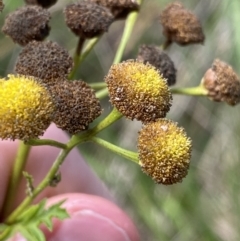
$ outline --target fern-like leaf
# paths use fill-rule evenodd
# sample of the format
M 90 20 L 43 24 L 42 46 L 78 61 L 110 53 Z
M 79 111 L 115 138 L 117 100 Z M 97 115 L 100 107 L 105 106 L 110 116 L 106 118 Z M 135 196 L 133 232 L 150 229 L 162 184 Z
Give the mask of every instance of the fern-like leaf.
M 19 233 L 29 241 L 46 241 L 45 237 L 41 229 L 39 228 L 40 224 L 44 224 L 52 232 L 53 225 L 52 218 L 57 218 L 61 220 L 69 217 L 69 216 L 65 209 L 61 208 L 63 201 L 59 202 L 60 203 L 55 204 L 47 209 L 45 209 L 46 200 L 44 200 L 39 203 L 31 206 L 27 209 L 20 215 L 18 217 L 14 223 L 10 224 L 0 224 L 0 241 L 4 241 L 13 236 L 17 233 Z

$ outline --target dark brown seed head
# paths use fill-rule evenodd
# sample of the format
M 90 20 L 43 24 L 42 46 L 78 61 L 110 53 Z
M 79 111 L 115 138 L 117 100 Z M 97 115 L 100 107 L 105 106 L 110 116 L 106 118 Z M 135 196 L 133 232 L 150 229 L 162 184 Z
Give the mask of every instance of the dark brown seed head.
M 55 4 L 57 1 L 58 0 L 25 0 L 26 4 L 33 5 L 39 5 L 44 8 L 48 8 Z
M 38 41 L 42 41 L 49 34 L 50 28 L 48 25 L 50 18 L 50 13 L 46 10 L 39 6 L 25 6 L 9 14 L 6 18 L 2 29 L 3 33 L 11 37 L 13 41 L 23 46 L 34 40 Z
M 138 11 L 140 6 L 136 0 L 89 0 L 91 1 L 108 8 L 116 19 L 125 19 L 131 11 Z
M 155 122 L 151 122 L 146 124 L 139 133 L 138 142 L 139 161 L 143 171 L 151 177 L 155 181 L 162 184 L 167 185 L 173 184 L 181 181 L 187 175 L 190 162 L 191 154 L 191 139 L 187 137 L 185 130 L 182 128 L 177 126 L 177 124 L 170 120 L 164 119 L 160 119 Z
M 68 5 L 65 9 L 64 11 L 66 24 L 76 35 L 81 36 L 84 38 L 92 38 L 98 36 L 107 31 L 110 25 L 113 21 L 114 20 L 113 16 L 110 11 L 106 8 L 95 3 L 90 2 L 86 1 L 81 1 L 81 2 Z
M 19 74 L 28 75 L 40 78 L 47 84 L 50 85 L 54 83 L 59 79 L 66 78 L 70 72 L 72 68 L 73 64 L 73 60 L 69 55 L 67 51 L 56 43 L 51 41 L 43 42 L 39 42 L 33 41 L 24 47 L 18 57 L 17 62 L 15 67 L 15 71 Z
M 100 104 L 93 91 L 85 82 L 81 81 L 72 81 L 70 82 L 66 80 L 58 83 L 50 87 L 50 91 L 55 102 L 56 108 L 56 113 L 53 122 L 60 128 L 67 131 L 71 134 L 75 134 L 79 132 L 87 129 L 89 124 L 99 116 L 102 112 Z
M 138 55 L 137 59 L 144 62 L 144 63 L 148 63 L 152 65 L 158 69 L 159 71 L 167 81 L 169 86 L 175 84 L 176 80 L 176 70 L 173 62 L 167 54 L 162 51 L 159 47 L 152 45 L 142 45 L 139 49 Z
M 217 58 L 213 63 L 211 68 L 207 70 L 202 80 L 202 83 L 204 87 L 208 90 L 208 96 L 213 100 L 218 102 L 223 101 L 233 106 L 239 103 L 240 101 L 240 82 L 239 78 L 232 68 L 232 67 L 225 63 L 226 62 L 221 61 Z
M 200 22 L 194 14 L 188 10 L 184 8 L 184 6 L 179 2 L 176 2 L 169 4 L 162 12 L 160 16 L 160 20 L 163 27 L 163 33 L 166 37 L 168 42 L 175 42 L 181 45 L 184 45 L 198 43 L 203 43 L 205 38 L 202 29 Z

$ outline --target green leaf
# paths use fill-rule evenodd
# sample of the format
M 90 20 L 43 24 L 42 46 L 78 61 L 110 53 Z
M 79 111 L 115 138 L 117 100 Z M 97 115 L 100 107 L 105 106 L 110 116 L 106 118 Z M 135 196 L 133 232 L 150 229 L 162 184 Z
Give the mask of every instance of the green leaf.
M 52 232 L 53 225 L 52 218 L 57 218 L 61 220 L 69 217 L 69 216 L 65 209 L 61 208 L 61 206 L 64 201 L 58 203 L 53 205 L 47 209 L 45 209 L 46 200 L 44 200 L 39 203 L 31 206 L 22 213 L 14 223 L 10 224 L 0 224 L 0 241 L 4 241 L 13 236 L 17 233 L 19 233 L 29 241 L 46 241 L 45 237 L 41 229 L 39 228 L 40 224 L 44 224 Z

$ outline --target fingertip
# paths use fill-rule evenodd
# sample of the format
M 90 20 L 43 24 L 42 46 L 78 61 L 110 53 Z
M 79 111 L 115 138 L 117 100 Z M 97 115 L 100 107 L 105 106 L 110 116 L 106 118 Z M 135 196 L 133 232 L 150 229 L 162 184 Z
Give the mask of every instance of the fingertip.
M 49 199 L 48 205 L 51 205 L 62 200 L 66 200 L 62 206 L 66 209 L 70 216 L 70 218 L 63 221 L 55 220 L 53 232 L 46 231 L 47 240 L 56 241 L 76 241 L 80 239 L 83 241 L 128 241 L 139 241 L 139 236 L 136 228 L 130 219 L 121 209 L 111 202 L 103 198 L 91 195 L 83 194 L 63 194 Z

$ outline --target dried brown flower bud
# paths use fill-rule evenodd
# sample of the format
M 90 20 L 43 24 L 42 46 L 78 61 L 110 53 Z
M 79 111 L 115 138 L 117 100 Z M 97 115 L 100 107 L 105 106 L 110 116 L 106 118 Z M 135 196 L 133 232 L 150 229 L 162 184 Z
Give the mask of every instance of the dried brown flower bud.
M 0 11 L 1 13 L 4 8 L 4 4 L 2 0 L 0 0 Z
M 145 122 L 154 121 L 159 118 L 165 117 L 171 106 L 172 95 L 171 94 L 166 81 L 153 65 L 143 63 L 138 61 L 129 60 L 121 63 L 112 65 L 105 79 L 108 87 L 110 99 L 113 106 L 126 117 L 132 120 L 135 119 Z
M 174 42 L 179 43 L 177 44 L 184 45 L 198 43 L 203 43 L 205 38 L 202 29 L 200 22 L 194 14 L 188 10 L 184 8 L 184 6 L 179 2 L 175 2 L 170 4 L 162 11 L 162 12 L 160 16 L 160 20 L 163 27 L 163 33 L 166 37 L 169 43 Z
M 125 19 L 131 11 L 138 11 L 140 6 L 136 0 L 89 0 L 103 6 L 109 8 L 116 20 L 117 19 Z
M 185 130 L 182 128 L 177 126 L 177 124 L 170 120 L 164 119 L 159 119 L 155 122 L 151 122 L 145 125 L 139 133 L 138 142 L 139 161 L 143 171 L 150 176 L 158 183 L 161 183 L 165 185 L 175 184 L 173 183 L 181 182 L 183 178 L 187 175 L 190 162 L 191 154 L 191 139 L 187 137 Z
M 167 54 L 162 51 L 159 47 L 152 45 L 142 45 L 139 49 L 138 55 L 137 59 L 144 62 L 144 63 L 148 63 L 152 65 L 158 69 L 159 71 L 167 81 L 169 86 L 175 84 L 176 80 L 176 70 L 173 62 Z
M 46 10 L 39 6 L 25 6 L 9 14 L 5 20 L 2 30 L 5 34 L 11 37 L 13 41 L 23 46 L 34 40 L 41 41 L 49 34 L 50 28 L 48 25 L 50 18 L 50 13 Z
M 23 48 L 17 59 L 15 70 L 18 74 L 28 75 L 37 77 L 43 80 L 46 84 L 50 85 L 54 83 L 57 79 L 67 77 L 71 70 L 73 66 L 73 61 L 66 50 L 60 46 L 56 43 L 51 41 L 44 42 L 40 42 L 32 41 L 27 45 Z
M 212 100 L 220 102 L 220 101 L 224 101 L 230 105 L 234 106 L 240 102 L 240 82 L 239 78 L 232 68 L 232 67 L 225 63 L 226 62 L 221 61 L 217 58 L 213 63 L 211 68 L 207 70 L 202 80 L 202 83 L 204 87 L 208 90 L 208 95 Z
M 30 5 L 39 5 L 43 7 L 44 8 L 48 8 L 55 4 L 57 1 L 58 0 L 25 0 L 26 3 Z
M 72 81 L 70 82 L 66 80 L 58 83 L 50 87 L 50 91 L 55 101 L 56 109 L 56 113 L 53 122 L 60 128 L 67 131 L 71 134 L 75 134 L 79 132 L 87 129 L 89 124 L 99 116 L 102 112 L 99 100 L 95 96 L 93 90 L 85 82 L 81 81 Z
M 92 38 L 98 36 L 107 31 L 111 23 L 112 23 L 114 19 L 110 11 L 106 8 L 95 3 L 90 2 L 86 1 L 81 1 L 81 2 L 73 4 L 68 5 L 65 9 L 64 11 L 66 24 L 76 35 L 81 36 L 85 38 Z

